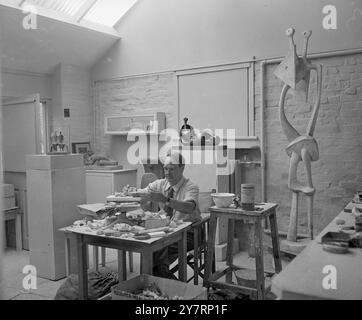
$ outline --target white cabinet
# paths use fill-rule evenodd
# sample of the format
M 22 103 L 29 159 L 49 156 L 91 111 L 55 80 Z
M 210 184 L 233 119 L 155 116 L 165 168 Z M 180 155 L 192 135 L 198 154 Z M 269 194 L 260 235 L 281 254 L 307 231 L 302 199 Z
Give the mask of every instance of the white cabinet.
M 117 192 L 121 191 L 124 186 L 128 185 L 132 186 L 136 186 L 137 180 L 137 169 L 123 169 L 121 170 L 86 170 L 86 195 L 87 203 L 102 203 L 106 202 L 106 197 Z

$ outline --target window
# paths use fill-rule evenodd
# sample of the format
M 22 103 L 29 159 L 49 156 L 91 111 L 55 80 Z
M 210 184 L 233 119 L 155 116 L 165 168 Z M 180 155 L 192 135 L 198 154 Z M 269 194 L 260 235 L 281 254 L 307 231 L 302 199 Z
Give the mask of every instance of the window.
M 78 23 L 85 22 L 86 21 L 110 27 L 114 27 L 122 17 L 138 0 L 28 0 L 16 1 L 12 1 L 8 1 L 13 5 L 17 5 L 21 6 L 28 4 L 34 5 L 42 8 L 48 10 L 53 13 L 59 13 L 59 15 L 73 19 Z
M 113 27 L 128 10 L 135 4 L 137 0 L 98 0 L 88 13 L 84 16 L 84 20 L 85 20 L 108 26 Z

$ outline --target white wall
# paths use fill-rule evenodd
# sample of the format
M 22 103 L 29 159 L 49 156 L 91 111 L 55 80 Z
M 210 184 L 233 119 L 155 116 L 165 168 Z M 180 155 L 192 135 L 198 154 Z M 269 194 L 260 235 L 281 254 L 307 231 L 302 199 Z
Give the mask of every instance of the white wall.
M 307 29 L 313 30 L 310 48 L 310 53 L 348 48 L 362 47 L 362 15 L 358 16 L 358 9 L 362 10 L 362 1 L 347 0 L 343 1 L 335 0 L 326 1 L 317 0 L 164 0 L 141 0 L 125 17 L 119 28 L 122 38 L 95 66 L 93 72 L 93 79 L 106 79 L 128 75 L 166 71 L 194 66 L 211 65 L 236 61 L 249 60 L 254 56 L 258 58 L 265 57 L 284 56 L 289 47 L 284 32 L 288 27 L 295 26 L 297 33 L 297 45 L 301 45 L 301 32 Z M 323 16 L 322 7 L 329 4 L 335 5 L 337 9 L 337 30 L 324 30 L 322 26 Z
M 21 96 L 39 93 L 42 99 L 51 99 L 52 94 L 51 89 L 51 77 L 46 75 L 40 75 L 27 73 L 23 73 L 16 71 L 4 71 L 1 73 L 2 79 L 2 86 L 3 84 L 2 93 L 3 97 L 21 97 Z
M 82 68 L 75 66 L 64 64 L 59 64 L 55 69 L 52 78 L 52 95 L 53 99 L 52 104 L 52 119 L 51 123 L 54 130 L 59 127 L 68 127 L 70 131 L 70 140 L 69 148 L 71 148 L 71 143 L 76 142 L 91 142 L 92 138 L 93 109 L 91 89 L 91 81 L 89 69 Z M 63 108 L 70 108 L 70 118 L 64 118 L 63 113 Z

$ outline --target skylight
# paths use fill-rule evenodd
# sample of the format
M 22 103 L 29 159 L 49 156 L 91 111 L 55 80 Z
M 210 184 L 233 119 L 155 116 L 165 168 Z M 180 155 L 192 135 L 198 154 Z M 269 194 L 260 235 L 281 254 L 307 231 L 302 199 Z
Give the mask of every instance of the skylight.
M 122 17 L 138 0 L 8 0 L 7 2 L 17 5 L 22 6 L 25 4 L 31 4 L 60 15 L 66 16 L 78 23 L 85 21 L 110 27 L 114 27 L 115 25 Z
M 137 0 L 98 0 L 88 13 L 84 16 L 84 20 L 86 20 L 108 26 L 113 27 L 128 10 L 134 5 Z
M 86 0 L 26 0 L 25 3 L 34 4 L 38 6 L 64 14 L 72 16 L 76 14 L 81 7 L 88 1 Z

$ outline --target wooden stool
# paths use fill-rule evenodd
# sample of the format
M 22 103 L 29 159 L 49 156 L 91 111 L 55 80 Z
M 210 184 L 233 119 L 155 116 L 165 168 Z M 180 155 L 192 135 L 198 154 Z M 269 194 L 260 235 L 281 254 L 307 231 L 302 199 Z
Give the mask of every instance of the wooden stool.
M 205 271 L 204 286 L 209 288 L 210 287 L 233 290 L 233 291 L 254 296 L 261 300 L 265 298 L 266 291 L 265 286 L 265 275 L 272 276 L 274 273 L 264 272 L 263 247 L 263 237 L 262 220 L 268 218 L 270 222 L 275 272 L 279 273 L 282 269 L 280 254 L 276 213 L 277 204 L 272 204 L 271 203 L 256 206 L 256 211 L 245 211 L 241 209 L 229 208 L 221 208 L 213 207 L 209 209 L 211 213 L 209 231 Z M 256 287 L 248 287 L 232 284 L 232 274 L 234 270 L 243 269 L 240 267 L 233 265 L 233 250 L 234 230 L 235 220 L 244 220 L 253 221 L 255 226 L 255 233 L 254 237 L 255 247 L 256 277 Z M 216 228 L 218 218 L 223 218 L 228 220 L 228 241 L 227 246 L 226 269 L 215 273 L 212 272 L 212 263 L 214 256 L 214 252 Z M 216 281 L 226 274 L 226 284 Z
M 199 275 L 203 280 L 204 278 L 205 263 L 207 251 L 207 241 L 206 237 L 209 226 L 210 214 L 204 212 L 201 216 L 201 220 L 196 222 L 192 224 L 191 229 L 193 231 L 194 243 L 193 249 L 187 253 L 187 264 L 193 271 L 193 275 L 187 279 L 187 282 L 193 281 L 195 285 L 198 285 L 199 279 Z M 178 271 L 178 263 L 170 270 L 173 274 Z M 215 272 L 215 258 L 212 264 L 212 272 Z

